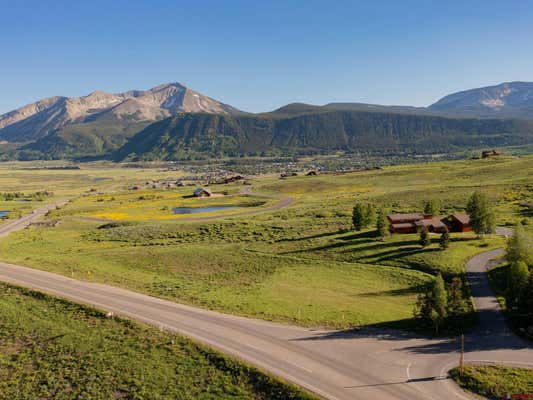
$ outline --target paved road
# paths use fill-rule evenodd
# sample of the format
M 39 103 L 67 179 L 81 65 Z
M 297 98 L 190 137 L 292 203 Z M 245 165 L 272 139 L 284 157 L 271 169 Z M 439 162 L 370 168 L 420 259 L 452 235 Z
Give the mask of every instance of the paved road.
M 47 272 L 0 262 L 0 280 L 27 287 L 90 305 L 166 329 L 181 333 L 255 365 L 301 386 L 327 399 L 385 399 L 425 400 L 471 399 L 446 377 L 447 370 L 458 363 L 458 343 L 455 339 L 437 340 L 414 336 L 408 333 L 391 330 L 333 331 L 302 328 L 233 316 L 182 305 L 111 286 L 75 280 Z M 468 335 L 466 361 L 518 362 L 526 364 L 533 362 L 533 350 L 504 329 L 506 335 L 493 340 L 494 331 L 486 332 L 483 328 Z M 484 253 L 469 260 L 469 274 L 477 274 L 477 269 L 485 266 L 495 254 Z M 483 311 L 484 300 L 491 300 L 483 281 L 475 288 L 476 302 Z M 497 332 L 501 330 L 506 323 L 499 321 Z
M 58 201 L 44 205 L 44 206 L 34 210 L 32 213 L 25 215 L 20 218 L 11 220 L 1 225 L 0 226 L 0 237 L 4 237 L 8 235 L 14 231 L 23 229 L 30 225 L 34 221 L 35 221 L 43 216 L 49 211 L 65 204 L 69 201 L 67 200 L 58 200 Z

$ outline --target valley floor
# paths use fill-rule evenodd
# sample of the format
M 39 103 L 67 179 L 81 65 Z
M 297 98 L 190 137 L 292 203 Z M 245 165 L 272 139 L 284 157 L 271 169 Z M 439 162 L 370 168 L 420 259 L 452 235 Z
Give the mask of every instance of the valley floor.
M 531 196 L 530 172 L 533 168 L 533 157 L 418 164 L 340 175 L 299 176 L 281 180 L 274 176 L 251 178 L 254 195 L 238 196 L 241 184 L 213 185 L 212 190 L 236 195 L 225 198 L 195 200 L 185 198 L 193 190 L 189 187 L 167 190 L 127 191 L 128 185 L 162 174 L 156 170 L 125 171 L 121 169 L 49 173 L 52 179 L 68 182 L 57 195 L 73 196 L 83 191 L 90 195 L 75 198 L 71 203 L 47 216 L 60 222 L 53 227 L 35 227 L 12 235 L 0 244 L 3 260 L 59 273 L 79 279 L 109 283 L 169 299 L 227 312 L 310 326 L 322 325 L 341 328 L 382 324 L 407 327 L 412 325 L 412 312 L 416 297 L 434 274 L 441 272 L 448 276 L 463 275 L 465 261 L 476 253 L 504 245 L 504 238 L 488 236 L 479 240 L 472 234 L 453 234 L 450 248 L 444 251 L 438 250 L 437 239 L 427 248 L 420 248 L 417 235 L 394 235 L 385 241 L 377 239 L 371 230 L 356 232 L 351 231 L 351 210 L 356 201 L 369 201 L 397 212 L 419 211 L 425 199 L 439 199 L 445 213 L 463 209 L 469 195 L 477 188 L 487 192 L 497 205 L 499 224 L 512 223 L 522 218 L 519 203 Z M 264 208 L 276 197 L 291 197 L 294 201 L 289 207 L 245 217 L 221 216 L 220 220 L 198 221 L 181 221 L 169 211 L 174 206 L 233 204 Z M 98 189 L 88 193 L 79 184 L 75 174 L 83 174 Z M 17 173 L 11 173 L 12 187 L 22 180 Z M 112 218 L 116 223 L 100 222 L 99 217 Z M 108 179 L 95 181 L 94 176 Z

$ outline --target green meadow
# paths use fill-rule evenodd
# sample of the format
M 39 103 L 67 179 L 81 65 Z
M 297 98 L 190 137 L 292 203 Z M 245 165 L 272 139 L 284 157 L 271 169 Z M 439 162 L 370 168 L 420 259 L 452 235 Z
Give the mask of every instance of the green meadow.
M 37 399 L 179 399 L 312 399 L 310 395 L 241 363 L 236 362 L 217 352 L 196 344 L 182 337 L 116 317 L 108 317 L 100 311 L 11 286 L 0 284 L 0 394 L 0 398 L 14 400 Z
M 413 164 L 339 175 L 297 176 L 281 180 L 277 175 L 250 176 L 251 194 L 242 195 L 242 184 L 212 185 L 211 190 L 226 196 L 203 199 L 189 198 L 193 188 L 127 190 L 128 186 L 148 179 L 168 177 L 177 173 L 154 169 L 138 170 L 96 166 L 76 171 L 57 171 L 61 177 L 83 174 L 89 177 L 109 177 L 110 181 L 89 179 L 85 186 L 77 182 L 62 190 L 74 200 L 46 217 L 60 220 L 55 227 L 34 227 L 11 235 L 0 243 L 0 255 L 3 260 L 46 270 L 81 279 L 109 283 L 177 301 L 226 312 L 309 326 L 356 327 L 377 324 L 409 326 L 416 297 L 437 272 L 449 277 L 463 274 L 465 262 L 474 254 L 504 245 L 506 239 L 490 235 L 480 238 L 471 233 L 452 233 L 450 247 L 443 251 L 438 248 L 438 236 L 431 234 L 432 244 L 424 249 L 418 246 L 418 235 L 394 235 L 383 241 L 370 229 L 355 233 L 351 225 L 351 210 L 357 201 L 371 202 L 392 212 L 420 211 L 426 199 L 440 200 L 443 215 L 463 210 L 471 193 L 478 189 L 488 194 L 496 208 L 498 224 L 510 225 L 529 217 L 523 214 L 520 203 L 532 199 L 533 156 Z M 201 220 L 214 213 L 195 214 L 195 218 L 172 215 L 171 207 L 191 206 L 234 205 L 247 209 L 265 210 L 253 215 L 237 216 L 221 213 L 217 219 Z M 294 200 L 288 207 L 272 210 L 271 206 L 287 196 Z M 5 187 L 14 187 L 18 172 L 13 170 L 9 179 L 0 180 Z M 96 192 L 87 192 L 97 184 Z
M 213 192 L 213 198 L 196 198 L 191 196 L 195 186 L 171 190 L 140 190 L 117 193 L 105 194 L 87 195 L 77 199 L 68 207 L 53 214 L 58 217 L 69 216 L 80 216 L 119 221 L 157 221 L 186 219 L 194 216 L 196 214 L 173 214 L 173 208 L 232 207 L 227 210 L 218 211 L 217 214 L 229 215 L 250 210 L 259 210 L 270 207 L 276 202 L 275 198 L 256 195 L 240 194 L 235 187 L 229 188 L 219 193 Z

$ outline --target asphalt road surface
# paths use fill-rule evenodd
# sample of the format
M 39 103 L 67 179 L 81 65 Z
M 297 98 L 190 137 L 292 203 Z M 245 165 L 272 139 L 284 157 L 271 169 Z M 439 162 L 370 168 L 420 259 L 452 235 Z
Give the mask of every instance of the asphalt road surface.
M 0 262 L 0 280 L 48 293 L 89 305 L 162 328 L 178 332 L 248 362 L 311 391 L 324 398 L 344 400 L 361 399 L 429 399 L 440 400 L 473 398 L 458 388 L 447 376 L 447 371 L 458 364 L 458 339 L 430 339 L 400 331 L 379 329 L 366 329 L 359 331 L 334 331 L 296 327 L 218 313 L 179 304 L 107 285 L 80 281 L 47 272 Z M 501 250 L 482 253 L 469 261 L 467 267 L 480 317 L 479 327 L 466 337 L 466 361 L 480 363 L 495 362 L 533 367 L 533 350 L 530 345 L 513 335 L 508 329 L 486 279 L 485 269 L 494 257 L 501 257 Z M 22 228 L 43 213 L 37 213 L 22 221 L 0 229 L 4 233 Z
M 25 215 L 17 219 L 9 220 L 5 223 L 0 226 L 0 237 L 4 237 L 8 235 L 12 232 L 23 229 L 30 225 L 32 222 L 37 220 L 43 216 L 49 211 L 66 204 L 69 200 L 58 200 L 58 201 L 44 205 L 44 206 L 34 210 L 32 213 Z

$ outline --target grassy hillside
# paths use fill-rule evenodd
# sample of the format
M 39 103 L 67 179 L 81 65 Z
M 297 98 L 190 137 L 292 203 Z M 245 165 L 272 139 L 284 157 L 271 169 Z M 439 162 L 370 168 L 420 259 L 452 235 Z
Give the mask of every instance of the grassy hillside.
M 0 398 L 13 400 L 32 399 L 161 399 L 311 399 L 311 396 L 249 367 L 179 336 L 118 318 L 109 318 L 102 312 L 34 292 L 0 284 Z
M 521 145 L 531 142 L 533 135 L 533 121 L 446 118 L 432 115 L 418 115 L 414 114 L 322 109 L 311 113 L 303 105 L 295 105 L 273 113 L 257 115 L 227 116 L 207 114 L 182 114 L 153 124 L 134 136 L 120 149 L 113 154 L 113 158 L 120 160 L 129 159 L 166 160 L 261 154 L 301 154 L 333 151 L 337 150 L 384 153 L 389 152 L 414 152 L 423 153 L 455 151 L 461 149 L 485 146 Z M 292 115 L 293 110 L 306 110 L 301 114 Z

